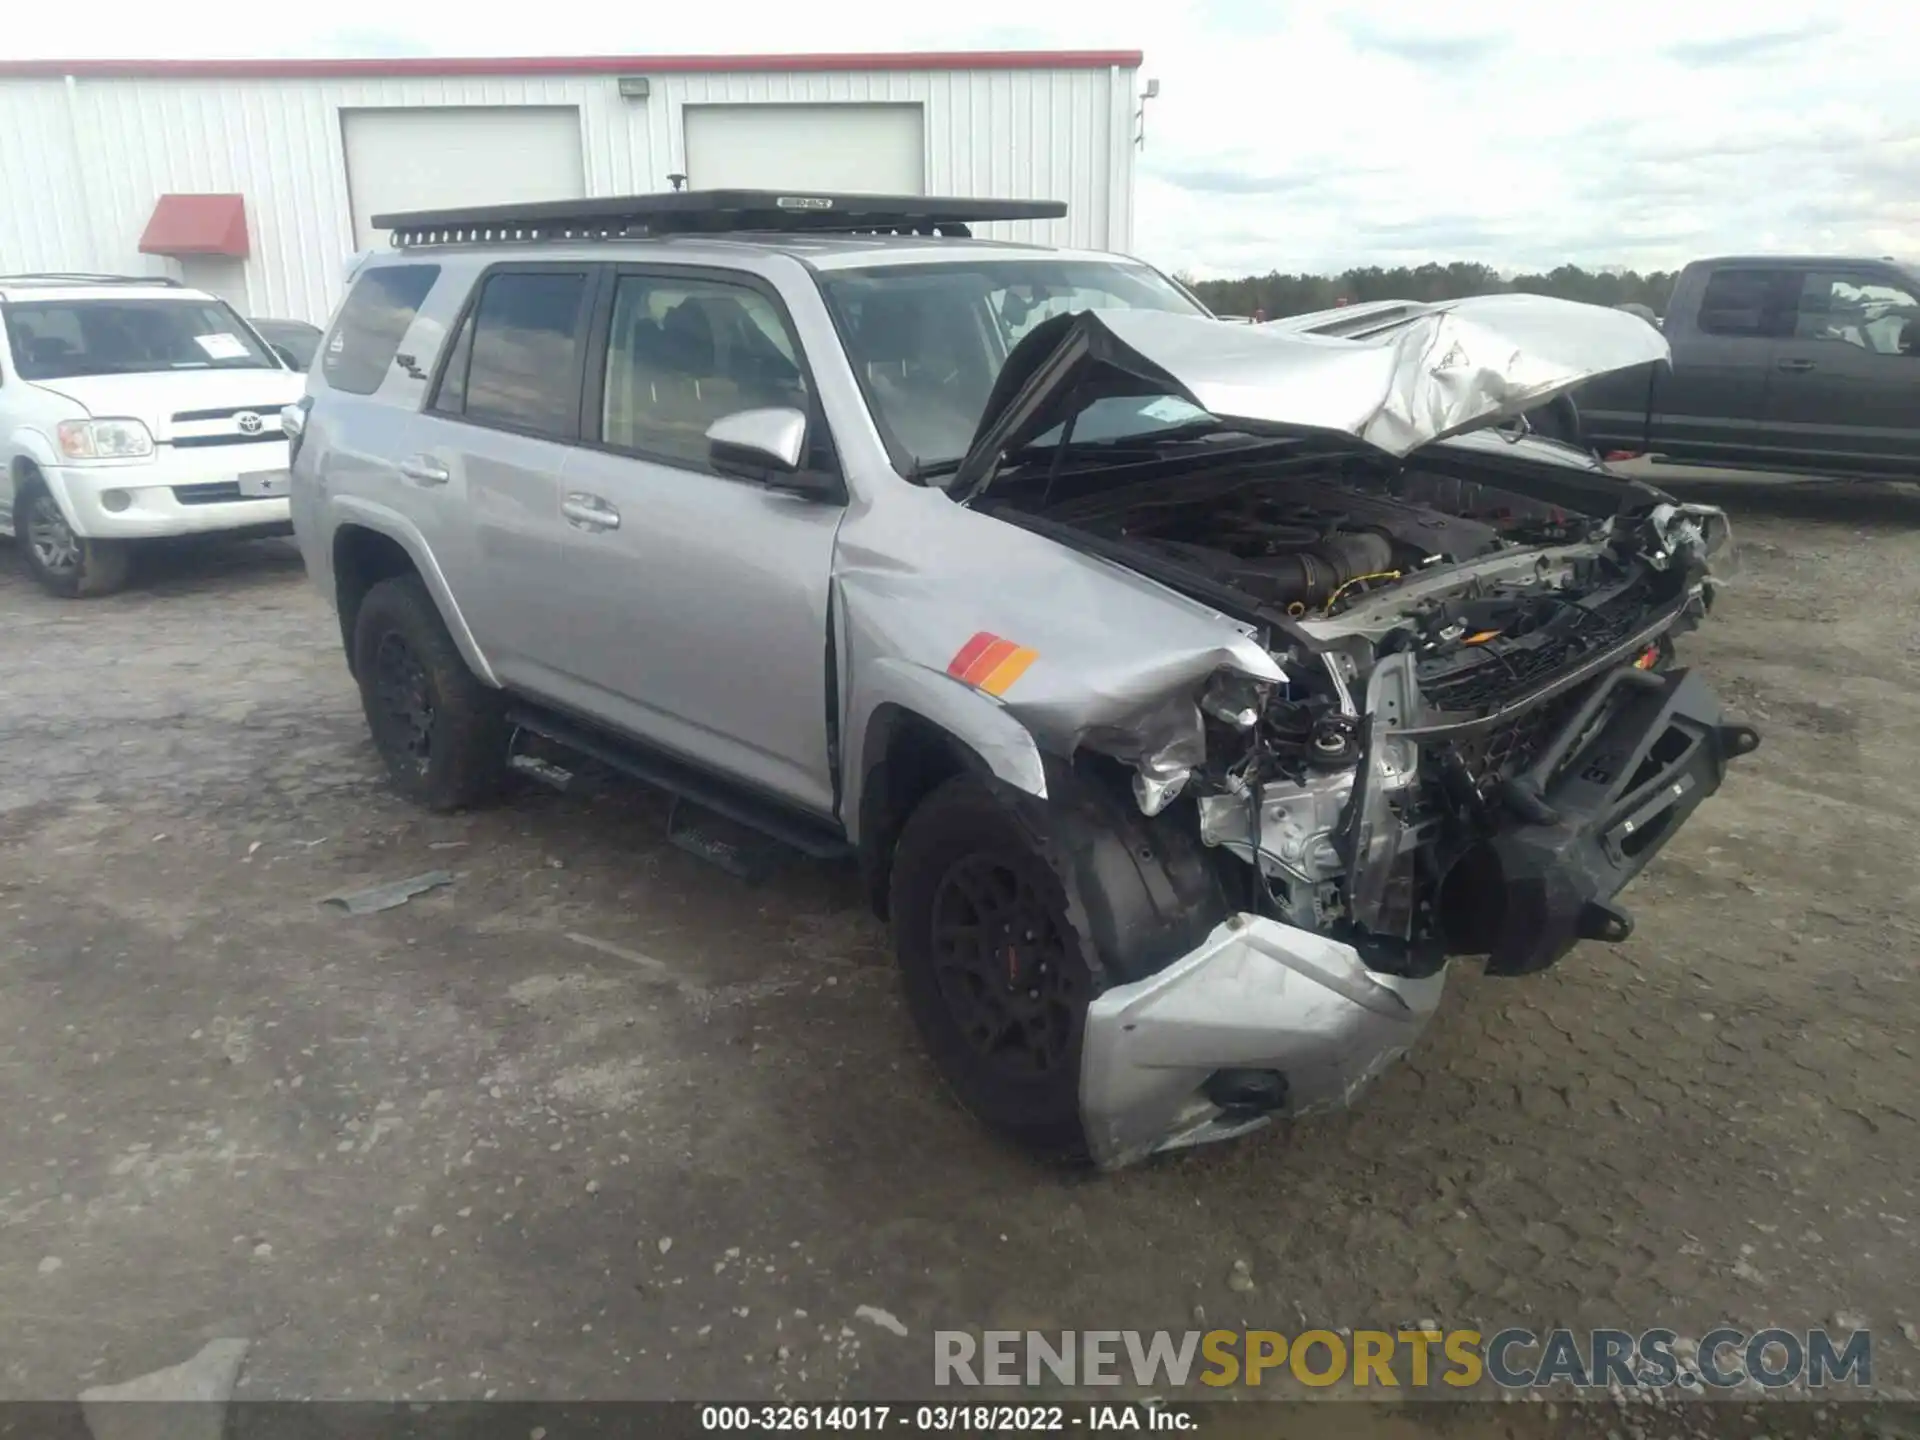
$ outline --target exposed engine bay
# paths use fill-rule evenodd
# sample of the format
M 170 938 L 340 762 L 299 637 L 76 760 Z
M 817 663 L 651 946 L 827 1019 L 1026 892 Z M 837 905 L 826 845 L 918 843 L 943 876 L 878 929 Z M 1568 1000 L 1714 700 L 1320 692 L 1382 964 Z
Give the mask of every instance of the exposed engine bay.
M 1470 559 L 1502 548 L 1502 533 L 1491 524 L 1395 495 L 1329 480 L 1291 478 L 1277 485 L 1240 488 L 1211 501 L 1172 494 L 1156 499 L 1137 499 L 1117 510 L 1089 502 L 1050 513 L 1195 568 L 1295 617 L 1321 610 L 1359 587 L 1378 585 L 1434 563 Z
M 1450 957 L 1482 957 L 1489 974 L 1524 974 L 1551 966 L 1583 939 L 1619 942 L 1633 926 L 1618 897 L 1757 740 L 1675 656 L 1672 637 L 1693 627 L 1713 598 L 1710 558 L 1728 537 L 1724 515 L 1607 471 L 1590 453 L 1533 432 L 1529 416 L 1595 377 L 1670 358 L 1664 337 L 1633 315 L 1513 293 L 1372 312 L 1361 329 L 1222 324 L 1210 319 L 1104 306 L 1042 320 L 1007 357 L 970 448 L 940 483 L 958 501 L 1079 553 L 1061 567 L 1023 539 L 1014 543 L 1074 656 L 979 723 L 989 763 L 1024 732 L 1052 763 L 1035 825 L 1107 972 L 1087 1011 L 1078 1081 L 1089 1147 L 1107 1164 L 1242 1132 L 1271 1115 L 1342 1106 L 1416 1037 L 1438 1003 Z
M 1673 665 L 1672 635 L 1692 627 L 1712 599 L 1706 557 L 1726 536 L 1724 516 L 1591 471 L 1568 489 L 1566 466 L 1513 459 L 1481 475 L 1467 450 L 1400 466 L 1361 456 L 1288 457 L 1272 471 L 1160 473 L 1035 503 L 1020 485 L 995 511 L 1129 566 L 1247 621 L 1286 674 L 1277 686 L 1222 670 L 1197 698 L 1202 739 L 1131 757 L 1136 798 L 1146 813 L 1191 804 L 1203 841 L 1234 858 L 1247 909 L 1350 943 L 1376 971 L 1430 975 L 1455 954 L 1487 955 L 1489 970 L 1515 974 L 1548 966 L 1581 938 L 1623 939 L 1632 922 L 1611 898 L 1717 781 L 1722 758 L 1758 743 L 1750 729 L 1721 726 L 1711 696 Z

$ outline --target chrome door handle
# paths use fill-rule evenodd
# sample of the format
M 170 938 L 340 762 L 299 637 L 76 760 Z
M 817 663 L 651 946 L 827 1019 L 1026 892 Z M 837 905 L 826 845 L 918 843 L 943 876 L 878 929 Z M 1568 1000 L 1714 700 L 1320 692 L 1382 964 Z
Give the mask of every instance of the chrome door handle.
M 619 511 L 600 497 L 578 492 L 569 492 L 564 497 L 560 507 L 563 518 L 577 528 L 595 531 L 617 530 L 620 523 Z
M 450 471 L 429 456 L 417 455 L 407 459 L 398 466 L 402 476 L 424 485 L 443 485 L 450 481 Z
M 1776 361 L 1776 369 L 1787 372 L 1802 373 L 1811 371 L 1816 368 L 1816 362 L 1810 359 L 1802 358 L 1787 358 Z

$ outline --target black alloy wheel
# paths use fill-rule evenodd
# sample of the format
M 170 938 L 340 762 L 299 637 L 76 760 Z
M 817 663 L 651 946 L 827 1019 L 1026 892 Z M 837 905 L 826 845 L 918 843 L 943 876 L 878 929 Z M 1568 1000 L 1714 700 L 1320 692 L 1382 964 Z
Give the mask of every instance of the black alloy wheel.
M 376 650 L 373 681 L 382 751 L 393 757 L 406 757 L 418 773 L 425 776 L 431 762 L 433 729 L 438 706 L 426 668 L 401 634 L 391 631 L 382 636 Z
M 508 735 L 503 694 L 481 682 L 467 665 L 423 582 L 415 575 L 401 575 L 374 584 L 360 603 L 351 624 L 353 665 L 371 735 L 396 787 L 402 794 L 434 811 L 446 811 L 484 804 L 498 795 L 507 773 Z
M 931 944 L 937 986 L 958 1031 L 981 1061 L 1014 1082 L 1043 1079 L 1077 1064 L 1080 1023 L 1088 999 L 1085 968 L 1071 956 L 1052 907 L 1030 878 L 1000 855 L 977 851 L 955 859 L 939 882 L 933 898 Z

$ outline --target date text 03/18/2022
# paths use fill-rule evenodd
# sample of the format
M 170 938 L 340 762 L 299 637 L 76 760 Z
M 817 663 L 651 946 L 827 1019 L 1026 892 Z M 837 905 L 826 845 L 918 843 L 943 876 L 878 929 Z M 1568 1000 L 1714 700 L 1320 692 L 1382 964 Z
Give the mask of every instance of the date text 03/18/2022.
M 1187 1408 L 1157 1403 L 1126 1403 L 1077 1405 L 968 1403 L 905 1405 L 848 1403 L 844 1404 L 710 1405 L 700 1408 L 700 1426 L 703 1431 L 744 1433 L 795 1432 L 1005 1433 L 1052 1433 L 1072 1430 L 1182 1433 L 1196 1430 L 1199 1419 Z

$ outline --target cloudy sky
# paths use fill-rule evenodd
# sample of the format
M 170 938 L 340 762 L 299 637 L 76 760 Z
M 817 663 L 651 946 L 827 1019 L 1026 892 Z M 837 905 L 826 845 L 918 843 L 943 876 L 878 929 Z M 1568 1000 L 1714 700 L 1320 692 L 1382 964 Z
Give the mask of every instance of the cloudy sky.
M 982 0 L 913 9 L 894 0 L 729 0 L 713 5 L 567 3 L 481 7 L 464 0 L 342 0 L 263 11 L 256 0 L 202 0 L 191 8 L 81 2 L 10 14 L 0 53 L 18 57 L 663 53 L 984 48 L 1139 48 L 1160 88 L 1139 160 L 1135 249 L 1157 262 L 1207 276 L 1469 258 L 1516 269 L 1564 263 L 1666 267 L 1710 251 L 1792 249 L 1920 255 L 1920 8 L 1911 0 L 1618 0 L 1278 3 L 1262 0 Z

